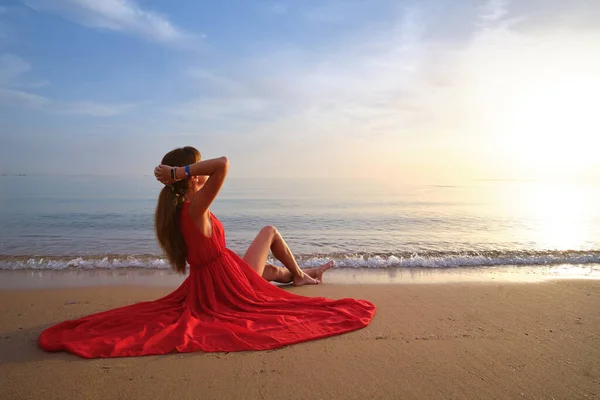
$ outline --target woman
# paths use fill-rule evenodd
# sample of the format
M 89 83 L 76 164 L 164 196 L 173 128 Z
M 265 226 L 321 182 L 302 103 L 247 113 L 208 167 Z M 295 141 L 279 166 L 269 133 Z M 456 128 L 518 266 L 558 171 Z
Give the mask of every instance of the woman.
M 193 225 L 206 237 L 210 237 L 212 233 L 212 215 L 208 208 L 220 190 L 227 174 L 228 162 L 225 157 L 200 162 L 200 153 L 190 146 L 172 151 L 162 161 L 171 165 L 179 165 L 178 161 L 188 161 L 190 177 L 188 177 L 184 167 L 173 167 L 162 165 L 156 167 L 154 172 L 157 179 L 167 186 L 160 192 L 155 218 L 155 227 L 158 240 L 172 266 L 180 273 L 186 273 L 186 250 L 188 246 L 179 228 L 179 215 L 182 211 L 190 217 L 182 223 L 191 220 Z M 270 225 L 261 230 L 248 249 L 243 258 L 265 280 L 286 283 L 293 282 L 294 285 L 317 284 L 321 281 L 323 273 L 333 266 L 333 261 L 303 272 L 297 264 L 289 248 L 277 230 Z M 266 263 L 270 249 L 273 253 L 274 257 L 281 261 L 285 269 Z M 195 234 L 189 236 L 190 248 L 195 248 Z
M 375 306 L 365 300 L 312 298 L 295 295 L 266 281 L 272 280 L 300 285 L 319 283 L 323 272 L 331 267 L 332 263 L 304 272 L 299 268 L 287 246 L 274 227 L 263 228 L 242 259 L 226 247 L 223 226 L 209 210 L 227 175 L 229 161 L 225 158 L 200 161 L 200 154 L 194 147 L 182 147 L 167 153 L 154 174 L 166 186 L 160 191 L 155 218 L 155 227 L 158 240 L 173 268 L 180 273 L 186 273 L 186 264 L 190 265 L 190 275 L 174 292 L 158 300 L 139 303 L 61 323 L 45 330 L 39 337 L 39 345 L 47 351 L 65 350 L 86 358 L 135 356 L 175 352 L 264 350 L 335 335 L 359 329 L 369 324 L 375 312 Z M 285 269 L 266 264 L 269 249 L 285 265 Z

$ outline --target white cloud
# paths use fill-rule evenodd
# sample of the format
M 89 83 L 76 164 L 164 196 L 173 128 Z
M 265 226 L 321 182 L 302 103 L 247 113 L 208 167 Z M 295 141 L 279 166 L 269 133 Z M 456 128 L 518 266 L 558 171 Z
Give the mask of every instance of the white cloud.
M 102 103 L 90 101 L 79 101 L 77 102 L 71 102 L 62 104 L 55 104 L 55 112 L 66 114 L 84 115 L 94 117 L 108 117 L 122 114 L 136 107 L 138 105 L 131 103 Z
M 325 0 L 313 1 L 275 0 L 277 1 L 261 2 L 257 4 L 258 9 L 267 14 L 276 16 L 287 15 L 297 15 L 312 23 L 323 24 L 334 24 L 358 18 L 364 17 L 364 10 L 371 10 L 378 5 L 362 0 Z M 379 5 L 385 7 L 385 3 Z
M 37 10 L 53 12 L 82 25 L 90 27 L 127 32 L 158 43 L 173 45 L 179 45 L 191 37 L 175 26 L 165 17 L 157 13 L 142 9 L 134 0 L 24 0 L 26 4 Z
M 19 57 L 8 53 L 0 54 L 0 103 L 3 107 L 26 108 L 40 108 L 51 102 L 43 96 L 16 89 L 20 87 L 28 86 L 29 83 L 23 80 L 23 75 L 31 69 L 30 65 L 25 61 Z
M 15 108 L 36 109 L 58 114 L 76 115 L 80 115 L 92 117 L 110 117 L 120 115 L 135 108 L 139 104 L 129 103 L 103 103 L 91 101 L 84 101 L 62 102 L 32 93 L 24 91 L 0 87 L 0 106 L 7 108 Z
M 24 79 L 24 75 L 31 71 L 31 67 L 29 63 L 17 56 L 9 53 L 0 54 L 0 87 L 4 86 L 13 88 L 17 87 L 22 88 L 37 88 L 45 86 L 49 84 L 49 82 L 45 80 L 40 80 Z
M 323 49 L 286 48 L 236 61 L 214 72 L 205 70 L 193 74 L 201 92 L 210 95 L 176 106 L 176 114 L 192 126 L 212 127 L 211 123 L 219 117 L 226 122 L 220 126 L 224 132 L 234 132 L 256 140 L 245 145 L 266 146 L 260 140 L 280 142 L 297 150 L 275 161 L 293 166 L 308 154 L 334 161 L 321 169 L 369 174 L 369 169 L 357 167 L 356 157 L 377 154 L 376 163 L 390 165 L 390 171 L 400 171 L 402 163 L 411 161 L 428 165 L 446 165 L 436 172 L 455 172 L 457 167 L 469 172 L 474 165 L 485 166 L 498 159 L 508 166 L 511 149 L 490 146 L 502 138 L 501 126 L 530 87 L 548 79 L 557 79 L 580 90 L 584 80 L 594 81 L 593 69 L 600 64 L 599 30 L 588 32 L 557 30 L 548 22 L 523 32 L 509 22 L 522 15 L 507 14 L 508 2 L 489 2 L 477 14 L 472 7 L 458 15 L 471 30 L 458 40 L 439 26 L 446 10 L 407 9 L 391 29 L 370 30 L 368 36 L 361 33 Z M 560 75 L 561 68 L 567 73 L 581 73 L 574 84 Z M 593 90 L 588 90 L 589 104 L 595 104 L 600 100 Z M 586 135 L 578 132 L 578 137 L 585 141 Z M 322 171 L 302 171 L 319 175 Z M 275 138 L 277 132 L 287 139 Z M 429 35 L 433 28 L 438 36 Z M 560 101 L 582 101 L 575 98 Z
M 226 77 L 202 68 L 191 68 L 185 72 L 185 75 L 193 81 L 201 81 L 207 86 L 215 89 L 222 93 L 239 94 L 239 91 L 242 87 L 241 83 Z
M 14 84 L 21 75 L 30 70 L 30 65 L 26 62 L 20 58 L 11 54 L 5 53 L 0 55 L 0 85 Z
M 572 112 L 578 130 L 564 130 L 577 139 L 563 145 L 569 151 L 577 152 L 574 146 L 589 148 L 586 133 L 599 127 L 597 123 L 585 125 L 595 104 L 599 103 L 600 84 L 595 71 L 600 70 L 600 31 L 596 25 L 581 28 L 577 16 L 592 19 L 599 11 L 582 10 L 565 2 L 545 2 L 549 6 L 521 9 L 524 3 L 512 2 L 502 1 L 412 3 L 415 8 L 405 9 L 396 20 L 373 24 L 368 19 L 352 33 L 328 37 L 317 43 L 293 41 L 264 53 L 266 45 L 246 56 L 235 55 L 225 60 L 201 60 L 202 68 L 189 69 L 184 76 L 186 94 L 195 89 L 198 96 L 155 109 L 156 113 L 145 113 L 143 121 L 134 123 L 126 132 L 146 131 L 138 123 L 145 123 L 169 140 L 195 140 L 210 154 L 235 156 L 244 175 L 337 176 L 407 175 L 422 178 L 421 167 L 430 169 L 431 175 L 465 173 L 485 175 L 491 163 L 511 167 L 511 160 L 505 156 L 516 147 L 532 148 L 515 144 L 507 153 L 502 130 L 521 103 L 528 117 L 530 106 L 537 118 L 524 119 L 525 128 L 552 127 L 554 114 L 541 111 L 558 109 L 564 104 Z M 0 94 L 2 98 L 57 114 L 110 117 L 136 110 L 140 104 L 86 102 L 61 103 L 13 90 Z M 537 158 L 547 148 L 546 131 L 537 128 L 538 136 L 529 141 L 539 147 L 529 152 L 529 158 Z M 5 71 L 25 71 L 26 67 L 12 59 Z M 575 96 L 559 97 L 561 84 Z M 572 121 L 563 115 L 558 122 Z M 108 29 L 126 30 L 117 25 Z M 519 24 L 509 23 L 519 17 Z M 553 23 L 562 20 L 559 28 Z
M 194 70 L 191 75 L 199 84 L 204 92 L 209 91 L 217 93 L 177 106 L 175 111 L 181 116 L 187 116 L 191 121 L 210 120 L 219 116 L 245 118 L 252 124 L 277 124 L 284 119 L 292 130 L 309 128 L 314 131 L 342 129 L 348 134 L 374 133 L 384 127 L 414 119 L 414 106 L 402 96 L 414 90 L 423 56 L 423 14 L 416 9 L 407 9 L 392 30 L 383 30 L 368 37 L 352 38 L 331 52 L 275 51 L 268 55 L 240 61 L 244 67 L 243 71 L 213 73 L 205 70 Z
M 330 1 L 319 2 L 315 5 L 308 7 L 304 10 L 303 15 L 307 20 L 318 23 L 335 23 L 340 22 L 346 19 L 351 11 L 360 4 L 356 2 L 347 0 L 328 0 Z
M 122 114 L 129 110 L 133 109 L 138 104 L 130 103 L 102 103 L 90 101 L 84 101 L 62 102 L 30 92 L 22 90 L 24 88 L 34 88 L 46 86 L 49 82 L 42 80 L 25 80 L 23 76 L 31 70 L 31 65 L 19 57 L 8 53 L 0 54 L 0 105 L 7 108 L 18 108 L 39 109 L 50 112 L 65 114 L 84 115 L 94 117 L 108 117 Z
M 495 22 L 500 20 L 508 14 L 508 10 L 509 0 L 488 0 L 481 8 L 480 18 L 483 23 Z
M 40 108 L 50 103 L 48 99 L 42 96 L 22 91 L 9 89 L 0 87 L 0 105 L 7 108 Z

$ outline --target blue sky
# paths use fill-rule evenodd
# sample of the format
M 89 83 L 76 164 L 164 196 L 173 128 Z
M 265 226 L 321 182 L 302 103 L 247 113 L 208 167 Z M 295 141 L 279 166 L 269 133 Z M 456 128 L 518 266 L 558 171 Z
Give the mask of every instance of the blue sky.
M 480 0 L 369 1 L 347 0 L 298 1 L 223 1 L 219 2 L 120 0 L 28 0 L 0 2 L 0 173 L 97 174 L 149 174 L 165 152 L 176 146 L 196 145 L 206 157 L 229 156 L 232 175 L 239 177 L 368 177 L 411 182 L 432 182 L 479 178 L 546 178 L 564 174 L 565 179 L 600 179 L 600 166 L 592 149 L 599 144 L 596 135 L 600 127 L 593 104 L 600 104 L 600 1 L 518 0 Z

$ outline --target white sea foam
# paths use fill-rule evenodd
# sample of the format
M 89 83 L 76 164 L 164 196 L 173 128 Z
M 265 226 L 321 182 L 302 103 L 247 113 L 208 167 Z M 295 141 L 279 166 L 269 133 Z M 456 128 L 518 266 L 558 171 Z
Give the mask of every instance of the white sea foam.
M 494 252 L 478 254 L 472 254 L 436 253 L 436 255 L 427 254 L 397 255 L 360 255 L 325 257 L 311 257 L 301 261 L 302 267 L 315 267 L 333 258 L 337 267 L 348 268 L 441 268 L 498 266 L 507 265 L 537 265 L 580 264 L 600 263 L 600 252 L 571 252 L 525 252 L 503 253 Z
M 511 265 L 521 265 L 525 266 L 569 264 L 573 265 L 592 264 L 600 264 L 600 251 L 548 251 L 544 252 L 497 252 L 463 253 L 443 252 L 412 254 L 408 253 L 390 254 L 354 254 L 306 255 L 299 257 L 299 264 L 305 268 L 313 267 L 334 260 L 337 267 L 346 268 L 434 268 L 479 267 Z M 163 257 L 149 255 L 113 255 L 111 256 L 88 256 L 66 257 L 18 256 L 20 257 L 0 256 L 0 270 L 53 270 L 76 269 L 114 269 L 129 268 L 170 269 L 169 265 Z
M 34 270 L 62 270 L 70 268 L 77 269 L 108 269 L 131 268 L 168 269 L 169 266 L 165 259 L 158 257 L 137 256 L 89 257 L 82 257 L 73 258 L 67 257 L 33 257 L 29 258 L 19 257 L 4 257 L 0 258 L 0 270 L 19 270 L 23 269 Z

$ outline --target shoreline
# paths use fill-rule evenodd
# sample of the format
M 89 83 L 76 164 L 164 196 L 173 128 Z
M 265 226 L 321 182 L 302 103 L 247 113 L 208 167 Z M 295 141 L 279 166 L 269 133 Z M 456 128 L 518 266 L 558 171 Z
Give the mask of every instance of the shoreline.
M 41 331 L 52 324 L 136 302 L 156 299 L 172 291 L 168 286 L 110 286 L 0 291 L 0 374 L 3 378 L 3 396 L 12 399 L 61 399 L 66 398 L 111 399 L 131 398 L 226 399 L 233 398 L 293 400 L 311 398 L 342 399 L 505 398 L 597 398 L 600 394 L 600 314 L 596 311 L 600 300 L 600 280 L 552 280 L 538 283 L 490 282 L 458 282 L 443 284 L 331 284 L 285 288 L 295 294 L 334 298 L 351 297 L 371 300 L 377 307 L 375 318 L 368 327 L 351 333 L 263 352 L 213 353 L 188 353 L 141 357 L 85 360 L 67 353 L 46 353 L 37 347 L 36 340 Z
M 523 283 L 542 282 L 554 280 L 600 280 L 600 265 L 595 264 L 579 265 L 515 266 L 475 267 L 431 268 L 335 268 L 328 271 L 325 276 L 325 284 L 359 285 L 368 284 L 434 284 L 480 282 L 506 282 Z M 128 268 L 110 269 L 16 270 L 0 270 L 0 291 L 54 288 L 68 288 L 106 286 L 130 286 L 175 287 L 181 284 L 187 275 L 179 275 L 168 269 Z

